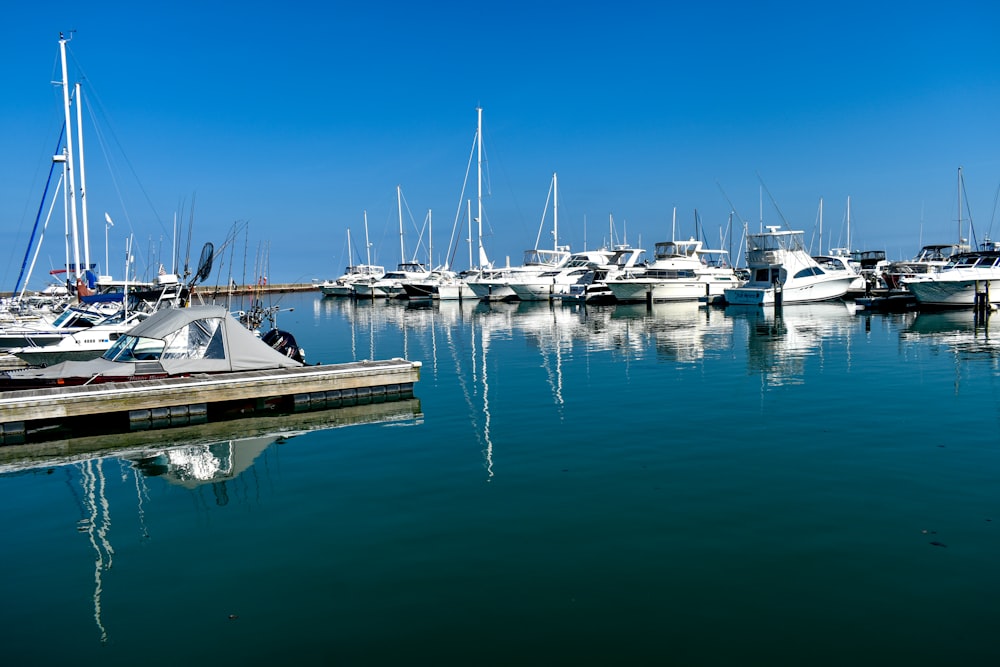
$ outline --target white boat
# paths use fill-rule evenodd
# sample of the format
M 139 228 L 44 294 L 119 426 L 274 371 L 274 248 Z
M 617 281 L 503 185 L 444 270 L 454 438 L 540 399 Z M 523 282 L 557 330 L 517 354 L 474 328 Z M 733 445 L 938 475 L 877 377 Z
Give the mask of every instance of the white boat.
M 828 274 L 838 274 L 852 278 L 844 295 L 848 297 L 864 296 L 868 285 L 866 277 L 862 274 L 860 265 L 855 262 L 850 251 L 844 248 L 832 248 L 829 255 L 819 255 L 812 257 Z
M 9 350 L 8 352 L 31 366 L 50 366 L 63 361 L 85 361 L 99 357 L 124 333 L 149 316 L 147 311 L 127 311 L 122 309 L 100 324 L 62 335 L 55 343 L 41 345 L 35 344 Z
M 728 251 L 705 249 L 701 241 L 691 239 L 686 241 L 668 241 L 656 243 L 654 251 L 654 262 L 644 269 L 640 268 L 605 282 L 618 302 L 661 301 L 681 301 L 696 300 L 707 297 L 721 297 L 726 287 L 736 287 L 743 284 L 725 258 Z
M 772 305 L 779 299 L 782 304 L 826 301 L 843 297 L 855 276 L 824 270 L 807 252 L 803 244 L 803 231 L 781 230 L 779 226 L 767 226 L 767 232 L 747 235 L 747 264 L 751 273 L 749 282 L 742 286 L 724 289 L 724 298 L 727 304 L 738 305 Z
M 434 269 L 421 278 L 414 280 L 406 281 L 402 283 L 407 298 L 413 300 L 425 299 L 442 300 L 459 300 L 472 297 L 472 293 L 456 272 L 444 269 Z
M 321 285 L 321 291 L 324 296 L 341 297 L 349 297 L 354 296 L 354 284 L 361 282 L 373 282 L 382 278 L 385 273 L 384 267 L 371 264 L 370 249 L 370 244 L 368 240 L 367 215 L 365 211 L 365 234 L 367 257 L 367 264 L 353 264 L 346 267 L 344 274 L 335 279 L 324 281 Z M 348 227 L 347 234 L 348 253 L 350 257 L 352 247 L 351 242 L 350 230 Z
M 553 175 L 548 196 L 554 197 L 553 210 L 553 231 L 554 247 L 550 250 L 538 248 L 537 238 L 535 247 L 524 251 L 522 264 L 518 266 L 508 266 L 496 269 L 492 268 L 483 268 L 475 278 L 468 279 L 466 283 L 477 299 L 489 301 L 510 301 L 519 299 L 517 295 L 509 284 L 513 282 L 523 283 L 543 273 L 562 268 L 570 258 L 569 246 L 559 246 L 558 241 L 558 185 L 557 174 Z M 547 210 L 549 200 L 547 196 L 545 209 Z M 545 221 L 544 213 L 541 226 Z
M 346 267 L 343 275 L 333 280 L 324 281 L 320 287 L 323 296 L 340 297 L 349 297 L 355 295 L 354 287 L 357 283 L 377 280 L 382 278 L 385 274 L 384 266 L 363 264 Z
M 598 273 L 603 277 L 619 275 L 623 271 L 634 267 L 643 250 L 624 246 L 613 249 L 590 250 L 573 254 L 562 267 L 541 273 L 535 276 L 522 276 L 519 280 L 510 280 L 509 285 L 516 295 L 522 301 L 545 301 L 570 296 L 572 286 L 593 284 Z
M 923 275 L 939 271 L 951 261 L 953 257 L 970 250 L 968 245 L 961 243 L 948 243 L 924 245 L 913 259 L 893 262 L 888 264 L 883 273 L 883 277 L 889 289 L 902 289 L 904 281 L 915 276 Z
M 120 285 L 115 281 L 105 281 L 108 291 L 97 291 L 85 299 L 94 299 L 82 313 L 88 313 L 90 317 L 76 318 L 78 324 L 88 323 L 81 328 L 63 328 L 56 341 L 47 335 L 37 337 L 27 336 L 25 345 L 8 352 L 32 366 L 49 366 L 65 361 L 85 361 L 99 357 L 129 330 L 159 310 L 188 307 L 195 284 L 206 279 L 210 273 L 214 254 L 213 244 L 207 243 L 203 251 L 199 266 L 191 281 L 185 285 L 176 274 L 161 274 L 153 284 L 142 284 L 142 289 L 132 289 L 133 285 L 126 283 Z M 107 309 L 104 319 L 97 319 L 93 313 L 99 313 L 102 307 Z
M 468 286 L 477 299 L 490 301 L 516 300 L 517 296 L 509 284 L 512 281 L 527 280 L 544 272 L 554 270 L 560 267 L 569 259 L 571 254 L 567 246 L 558 246 L 551 250 L 537 248 L 525 250 L 522 264 L 517 266 L 509 266 L 493 269 L 483 269 L 478 277 L 467 281 Z
M 902 284 L 915 298 L 919 306 L 943 308 L 970 308 L 977 304 L 977 296 L 982 300 L 983 304 L 1000 305 L 1000 251 L 994 249 L 957 254 L 949 263 L 937 272 L 914 275 L 903 279 Z
M 406 294 L 404 287 L 404 283 L 419 281 L 429 278 L 430 272 L 423 264 L 416 262 L 404 262 L 399 264 L 395 270 L 385 273 L 382 278 L 369 282 L 359 282 L 354 284 L 355 292 L 359 298 L 404 298 Z

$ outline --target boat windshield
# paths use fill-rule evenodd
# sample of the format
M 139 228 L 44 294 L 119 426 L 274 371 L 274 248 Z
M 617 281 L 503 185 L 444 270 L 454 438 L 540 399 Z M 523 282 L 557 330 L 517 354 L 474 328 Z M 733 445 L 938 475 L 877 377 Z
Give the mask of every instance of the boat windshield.
M 130 362 L 160 359 L 164 346 L 164 341 L 162 340 L 137 336 L 123 335 L 102 355 L 104 359 L 120 362 Z
M 130 335 L 121 336 L 103 356 L 107 360 L 125 362 L 167 359 L 225 359 L 225 349 L 220 318 L 206 318 L 196 320 L 166 336 L 162 339 Z

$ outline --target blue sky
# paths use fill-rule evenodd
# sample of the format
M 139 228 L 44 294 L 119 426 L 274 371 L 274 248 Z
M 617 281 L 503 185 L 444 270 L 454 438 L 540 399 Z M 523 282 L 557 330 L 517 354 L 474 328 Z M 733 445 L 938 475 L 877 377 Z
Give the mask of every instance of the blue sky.
M 487 252 L 499 264 L 534 245 L 552 173 L 559 172 L 560 242 L 578 249 L 607 241 L 611 214 L 619 237 L 647 248 L 669 236 L 676 206 L 679 237 L 694 234 L 695 210 L 707 238 L 717 245 L 732 208 L 752 229 L 782 221 L 815 237 L 820 199 L 824 200 L 824 246 L 844 245 L 846 200 L 850 195 L 853 247 L 886 250 L 891 258 L 913 256 L 921 243 L 950 242 L 958 235 L 957 173 L 960 166 L 978 239 L 991 232 L 1000 180 L 1000 10 L 994 2 L 910 3 L 618 3 L 511 2 L 491 4 L 343 3 L 199 3 L 168 3 L 20 3 L 5 10 L 0 46 L 3 93 L 0 97 L 0 290 L 13 287 L 40 199 L 62 117 L 57 64 L 59 31 L 75 30 L 69 48 L 73 80 L 81 76 L 100 131 L 85 123 L 92 259 L 104 264 L 104 212 L 116 221 L 109 231 L 112 272 L 118 275 L 126 234 L 133 233 L 141 257 L 168 257 L 174 216 L 180 215 L 183 247 L 193 204 L 193 256 L 206 240 L 221 246 L 237 222 L 246 222 L 222 263 L 241 282 L 262 261 L 272 282 L 335 278 L 347 262 L 346 228 L 360 240 L 365 210 L 377 261 L 390 266 L 399 261 L 395 189 L 399 184 L 416 226 L 433 213 L 435 264 L 445 256 L 475 132 L 477 106 L 482 106 L 489 189 L 485 202 Z M 39 259 L 44 270 L 62 261 L 62 216 L 56 215 Z M 469 253 L 464 245 L 456 253 L 455 267 L 466 268 Z M 408 254 L 418 235 L 406 214 Z

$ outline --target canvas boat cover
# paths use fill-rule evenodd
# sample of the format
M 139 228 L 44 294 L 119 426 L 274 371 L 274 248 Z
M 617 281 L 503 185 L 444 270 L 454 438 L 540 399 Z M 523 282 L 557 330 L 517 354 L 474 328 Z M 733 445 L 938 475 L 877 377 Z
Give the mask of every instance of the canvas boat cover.
M 159 310 L 124 334 L 103 357 L 89 361 L 67 361 L 44 368 L 11 372 L 11 377 L 59 378 L 105 376 L 129 376 L 155 373 L 159 368 L 171 375 L 301 367 L 302 363 L 289 358 L 270 347 L 233 317 L 226 309 L 220 306 L 192 306 L 185 308 L 167 308 Z

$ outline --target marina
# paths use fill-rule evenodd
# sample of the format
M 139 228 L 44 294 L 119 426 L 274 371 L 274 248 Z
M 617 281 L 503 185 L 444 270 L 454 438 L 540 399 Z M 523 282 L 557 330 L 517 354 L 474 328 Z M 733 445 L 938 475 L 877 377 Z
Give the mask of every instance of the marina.
M 994 64 L 982 49 L 914 51 L 914 43 L 991 44 L 996 9 L 933 14 L 867 8 L 864 21 L 838 22 L 809 6 L 726 12 L 694 4 L 595 9 L 538 4 L 456 12 L 446 7 L 310 6 L 308 20 L 295 12 L 188 12 L 183 1 L 174 11 L 11 7 L 4 119 L 2 244 L 9 252 L 0 304 L 0 500 L 5 510 L 0 589 L 5 664 L 19 665 L 333 664 L 340 665 L 999 665 L 996 556 L 1000 549 L 1000 247 L 992 238 Z M 846 202 L 842 220 L 824 223 L 824 194 Z M 858 45 L 830 58 L 829 44 Z M 941 187 L 957 164 L 957 188 Z
M 353 301 L 313 294 L 287 294 L 285 325 L 314 358 L 348 361 L 399 357 L 423 362 L 414 396 L 398 404 L 403 418 L 294 434 L 301 419 L 335 421 L 338 409 L 246 420 L 247 437 L 288 421 L 286 437 L 250 446 L 241 471 L 197 484 L 172 482 L 167 460 L 197 471 L 191 452 L 155 455 L 209 427 L 242 434 L 242 420 L 186 427 L 188 436 L 148 431 L 120 435 L 121 455 L 101 447 L 99 459 L 73 453 L 68 441 L 0 448 L 13 464 L 0 477 L 0 497 L 8 508 L 7 544 L 0 565 L 21 574 L 0 588 L 7 601 L 0 622 L 20 639 L 10 657 L 17 662 L 132 664 L 153 626 L 183 636 L 203 659 L 254 661 L 292 642 L 302 660 L 324 661 L 333 649 L 343 663 L 396 663 L 418 655 L 439 663 L 467 663 L 489 646 L 488 664 L 508 664 L 528 652 L 544 663 L 595 660 L 653 661 L 662 657 L 665 637 L 676 659 L 697 664 L 737 664 L 750 655 L 772 663 L 842 664 L 863 651 L 868 661 L 991 663 L 998 653 L 986 628 L 995 617 L 993 555 L 1000 548 L 995 477 L 999 454 L 989 439 L 955 436 L 995 431 L 1000 362 L 995 319 L 978 320 L 973 312 L 866 314 L 840 302 L 768 308 L 707 307 L 691 302 L 594 306 L 536 303 Z M 245 441 L 237 438 L 214 456 L 228 461 Z M 170 664 L 175 656 L 147 654 L 150 664 Z M 394 410 L 389 402 L 350 409 Z M 910 398 L 923 396 L 917 419 Z M 196 551 L 199 567 L 183 564 Z M 55 631 L 66 641 L 44 642 Z

